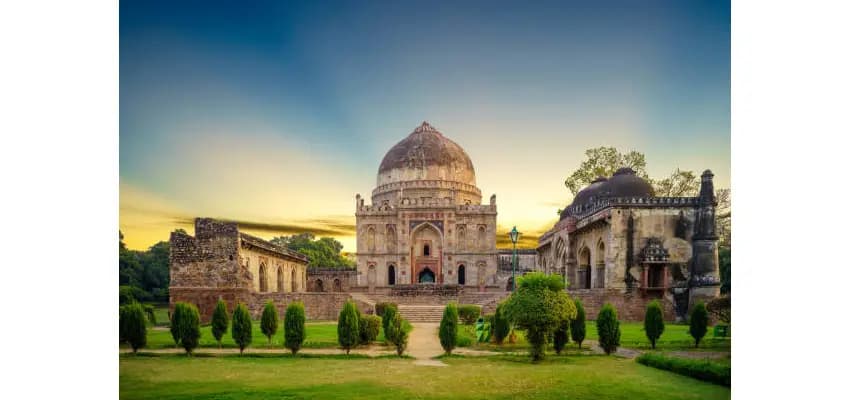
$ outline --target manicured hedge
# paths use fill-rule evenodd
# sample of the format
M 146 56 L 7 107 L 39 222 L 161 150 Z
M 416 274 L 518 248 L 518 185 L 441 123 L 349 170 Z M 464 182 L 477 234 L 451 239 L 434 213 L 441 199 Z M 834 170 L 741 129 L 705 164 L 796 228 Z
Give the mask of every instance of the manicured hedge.
M 462 304 L 457 306 L 457 313 L 459 318 L 463 323 L 467 325 L 474 324 L 477 320 L 481 312 L 481 307 L 477 305 L 471 304 Z
M 636 360 L 641 364 L 687 376 L 697 379 L 730 387 L 731 385 L 731 366 L 725 365 L 707 360 L 701 360 L 669 357 L 653 353 L 648 353 L 638 357 Z

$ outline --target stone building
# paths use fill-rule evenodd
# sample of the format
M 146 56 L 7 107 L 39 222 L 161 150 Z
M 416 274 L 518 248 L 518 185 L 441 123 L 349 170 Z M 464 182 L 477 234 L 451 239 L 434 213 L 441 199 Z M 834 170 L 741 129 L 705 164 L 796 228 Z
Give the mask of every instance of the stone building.
M 369 206 L 358 193 L 356 197 L 356 220 L 358 285 L 372 292 L 403 284 L 454 284 L 474 287 L 481 291 L 496 286 L 497 252 L 495 247 L 497 210 L 495 195 L 491 196 L 488 204 L 481 204 L 481 192 L 477 186 L 472 161 L 463 149 L 424 121 L 408 136 L 390 149 L 381 162 L 377 176 L 377 186 L 372 192 Z
M 694 301 L 711 299 L 719 294 L 717 238 L 715 231 L 715 209 L 716 203 L 711 170 L 702 173 L 700 193 L 697 197 L 656 197 L 651 185 L 628 168 L 621 168 L 610 178 L 600 177 L 578 193 L 571 204 L 562 211 L 559 221 L 540 238 L 537 250 L 540 269 L 565 275 L 571 295 L 583 300 L 590 316 L 594 315 L 605 301 L 613 303 L 625 320 L 642 320 L 647 300 L 662 298 L 667 319 L 683 319 Z
M 308 268 L 307 273 L 307 292 L 348 292 L 351 288 L 352 284 L 356 282 L 357 271 L 351 269 L 329 268 Z
M 264 300 L 266 293 L 297 293 L 306 291 L 307 257 L 297 252 L 282 248 L 264 240 L 239 231 L 236 223 L 223 222 L 207 218 L 196 218 L 194 237 L 182 232 L 172 232 L 170 239 L 170 302 L 187 301 L 197 305 L 203 316 L 208 318 L 219 298 L 226 299 L 232 308 L 237 301 L 252 306 L 252 311 L 256 311 L 257 299 Z

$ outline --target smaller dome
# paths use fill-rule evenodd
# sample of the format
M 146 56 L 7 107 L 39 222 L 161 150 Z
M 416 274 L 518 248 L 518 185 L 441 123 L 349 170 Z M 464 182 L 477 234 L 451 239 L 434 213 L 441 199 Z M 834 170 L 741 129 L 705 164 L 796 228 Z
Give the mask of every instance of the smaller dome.
M 614 197 L 639 197 L 654 196 L 654 189 L 651 184 L 644 179 L 636 175 L 635 171 L 628 167 L 624 167 L 617 170 L 608 181 L 609 196 Z
M 586 203 L 600 197 L 606 196 L 609 191 L 607 183 L 608 179 L 602 176 L 599 176 L 591 182 L 592 183 L 577 193 L 572 203 L 573 205 Z

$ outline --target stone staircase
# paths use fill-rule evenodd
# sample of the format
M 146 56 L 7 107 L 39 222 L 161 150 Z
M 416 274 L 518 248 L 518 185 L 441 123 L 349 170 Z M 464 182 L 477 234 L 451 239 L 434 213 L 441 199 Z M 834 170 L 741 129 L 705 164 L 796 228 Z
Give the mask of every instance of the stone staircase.
M 398 305 L 399 312 L 403 318 L 412 323 L 440 323 L 444 309 L 444 305 Z

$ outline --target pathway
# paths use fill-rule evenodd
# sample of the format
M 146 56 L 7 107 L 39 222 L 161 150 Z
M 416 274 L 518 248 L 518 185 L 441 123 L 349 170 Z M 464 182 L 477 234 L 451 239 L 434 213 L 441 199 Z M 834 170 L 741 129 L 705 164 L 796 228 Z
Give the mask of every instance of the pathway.
M 413 329 L 410 335 L 408 343 L 407 353 L 416 359 L 415 364 L 419 365 L 444 367 L 448 365 L 432 358 L 438 356 L 444 353 L 438 335 L 439 323 L 426 323 L 412 323 Z

